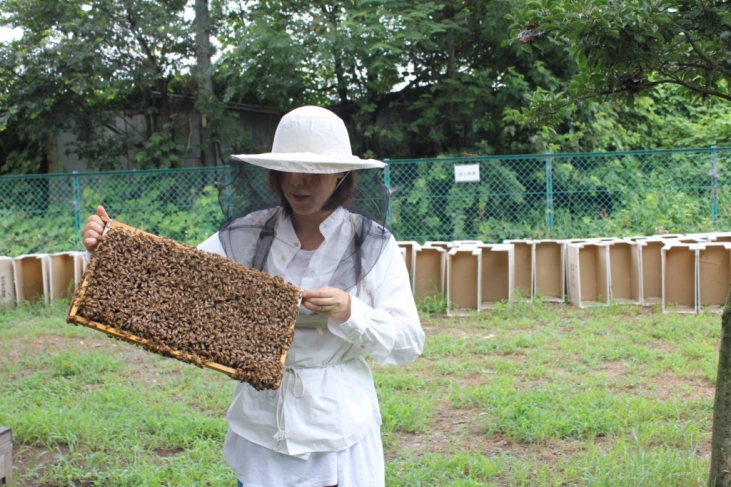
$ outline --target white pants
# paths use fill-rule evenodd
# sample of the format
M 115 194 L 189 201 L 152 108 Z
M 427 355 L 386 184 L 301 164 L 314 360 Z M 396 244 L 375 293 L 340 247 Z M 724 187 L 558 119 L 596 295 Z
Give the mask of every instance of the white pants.
M 224 456 L 243 487 L 322 487 L 336 485 L 340 487 L 385 487 L 385 471 L 382 442 L 380 435 L 380 426 L 374 422 L 365 437 L 346 450 L 334 452 L 314 452 L 305 460 L 272 451 L 246 440 L 229 430 L 224 445 Z

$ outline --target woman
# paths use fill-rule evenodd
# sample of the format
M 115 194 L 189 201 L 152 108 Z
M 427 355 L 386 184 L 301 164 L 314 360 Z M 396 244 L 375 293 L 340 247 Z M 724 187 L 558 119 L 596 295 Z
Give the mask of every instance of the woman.
M 404 262 L 393 237 L 382 224 L 388 193 L 377 178 L 356 178 L 356 173 L 383 168 L 383 162 L 353 156 L 343 120 L 324 108 L 306 106 L 286 114 L 278 125 L 271 153 L 233 156 L 234 160 L 243 161 L 236 181 L 221 192 L 222 207 L 230 217 L 221 229 L 198 247 L 204 250 L 224 255 L 242 264 L 279 275 L 305 290 L 293 342 L 288 352 L 283 382 L 277 391 L 257 391 L 245 383 L 236 383 L 234 398 L 226 417 L 229 428 L 223 454 L 242 486 L 370 487 L 384 485 L 385 470 L 380 432 L 381 419 L 372 374 L 363 356 L 368 355 L 381 364 L 406 364 L 422 353 L 424 338 Z M 86 247 L 93 250 L 103 229 L 100 210 L 86 222 L 83 236 Z M 250 165 L 268 170 L 268 186 L 256 183 L 256 173 Z

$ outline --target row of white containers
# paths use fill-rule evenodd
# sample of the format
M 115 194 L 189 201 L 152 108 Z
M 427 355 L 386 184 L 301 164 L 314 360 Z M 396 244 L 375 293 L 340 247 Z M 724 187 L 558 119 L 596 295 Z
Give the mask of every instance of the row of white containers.
M 69 299 L 75 291 L 77 283 L 79 283 L 88 263 L 87 252 L 62 252 L 50 254 L 31 254 L 14 257 L 6 257 L 0 256 L 0 307 L 14 307 L 20 303 L 43 301 L 49 306 L 62 299 Z
M 685 235 L 658 235 L 644 237 L 559 240 L 508 240 L 497 245 L 476 241 L 428 242 L 422 244 L 405 241 L 398 242 L 407 265 L 415 298 L 444 297 L 449 304 L 447 313 L 456 314 L 493 307 L 496 303 L 540 299 L 551 302 L 569 302 L 580 307 L 618 303 L 645 305 L 661 305 L 663 311 L 696 313 L 705 309 L 720 309 L 725 303 L 731 279 L 731 232 Z M 15 257 L 0 257 L 0 306 L 12 307 L 19 303 L 43 300 L 47 305 L 71 297 L 88 264 L 88 254 L 84 252 L 62 252 L 51 254 L 32 254 Z
M 663 312 L 697 313 L 703 310 L 719 311 L 725 304 L 731 279 L 731 233 L 714 233 L 683 235 L 671 234 L 622 238 L 573 239 L 563 240 L 507 240 L 500 244 L 491 244 L 478 241 L 429 242 L 422 244 L 406 241 L 398 242 L 410 274 L 413 292 L 417 301 L 432 296 L 444 297 L 448 304 L 448 315 L 458 315 L 474 310 L 489 309 L 497 303 L 539 299 L 550 302 L 568 302 L 581 307 L 611 304 L 661 305 Z

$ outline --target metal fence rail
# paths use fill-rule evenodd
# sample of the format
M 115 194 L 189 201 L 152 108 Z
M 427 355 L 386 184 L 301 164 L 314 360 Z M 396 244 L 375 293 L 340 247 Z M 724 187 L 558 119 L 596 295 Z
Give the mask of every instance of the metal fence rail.
M 476 239 L 497 243 L 505 239 L 649 235 L 662 232 L 685 233 L 731 230 L 731 204 L 727 174 L 731 165 L 731 148 L 693 149 L 573 154 L 551 154 L 417 160 L 390 160 L 383 179 L 391 191 L 390 228 L 398 240 L 441 241 Z M 225 166 L 213 168 L 14 176 L 0 177 L 0 255 L 16 255 L 35 252 L 53 252 L 80 249 L 79 232 L 85 218 L 101 203 L 114 218 L 147 231 L 193 245 L 215 232 L 223 217 L 218 203 L 218 188 L 230 181 L 233 168 Z M 455 169 L 479 169 L 478 181 L 455 182 Z

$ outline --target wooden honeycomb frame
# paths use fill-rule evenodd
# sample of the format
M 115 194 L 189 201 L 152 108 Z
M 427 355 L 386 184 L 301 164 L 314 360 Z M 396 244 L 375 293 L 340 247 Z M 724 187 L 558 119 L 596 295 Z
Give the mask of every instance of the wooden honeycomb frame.
M 71 302 L 67 322 L 85 326 L 140 346 L 155 353 L 221 372 L 235 379 L 247 382 L 257 389 L 277 389 L 281 382 L 287 353 L 292 340 L 302 294 L 300 289 L 282 279 L 238 264 L 229 259 L 154 235 L 116 221 L 106 220 L 105 231 Z

